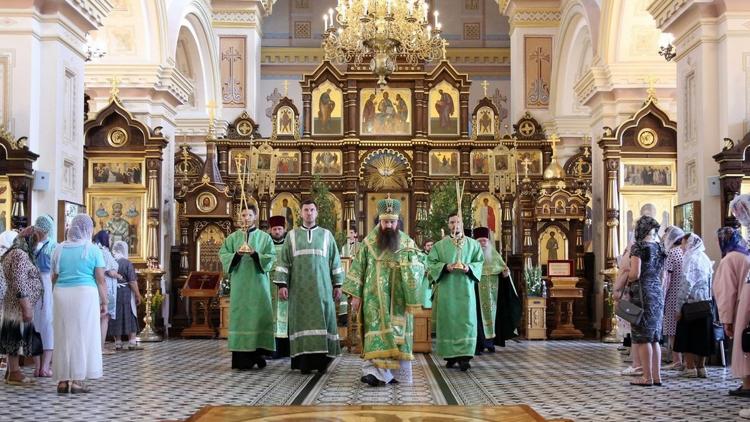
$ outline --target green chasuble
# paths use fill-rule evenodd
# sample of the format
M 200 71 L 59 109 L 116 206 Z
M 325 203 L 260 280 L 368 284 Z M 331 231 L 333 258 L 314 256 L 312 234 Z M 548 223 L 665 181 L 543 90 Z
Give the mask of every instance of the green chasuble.
M 496 337 L 495 328 L 495 323 L 497 311 L 498 295 L 499 284 L 498 279 L 501 273 L 506 269 L 506 265 L 502 257 L 493 246 L 492 249 L 492 256 L 490 260 L 485 259 L 482 271 L 481 279 L 479 285 L 479 302 L 484 330 L 485 338 L 490 339 Z
M 278 295 L 279 286 L 272 282 L 277 279 L 275 268 L 270 278 L 271 282 L 271 292 L 274 321 L 274 330 L 276 338 L 288 338 L 288 301 L 279 300 Z M 284 239 L 280 242 L 273 241 L 277 261 L 281 253 L 284 243 Z
M 363 242 L 352 264 L 343 286 L 345 294 L 362 299 L 363 330 L 364 336 L 363 358 L 372 361 L 377 368 L 398 369 L 400 360 L 413 360 L 413 311 L 421 308 L 421 299 L 422 281 L 425 270 L 421 257 L 422 253 L 418 250 L 414 241 L 403 232 L 399 232 L 400 238 L 397 253 L 388 251 L 380 252 L 377 247 L 376 239 L 377 233 L 380 228 L 378 224 L 368 235 Z
M 424 267 L 425 267 L 425 273 L 423 277 L 422 286 L 422 306 L 426 309 L 431 309 L 433 305 L 432 300 L 433 292 L 432 285 L 433 281 L 431 279 L 429 275 L 427 260 L 427 254 L 423 252 L 420 257 Z
M 459 271 L 448 272 L 445 266 L 457 262 L 458 251 L 451 237 L 447 237 L 435 243 L 428 257 L 428 271 L 430 276 L 435 282 L 434 289 L 433 318 L 436 324 L 436 337 L 437 353 L 444 358 L 450 358 L 468 356 L 473 356 L 475 351 L 477 334 L 476 301 L 473 284 L 481 279 L 484 260 L 480 245 L 476 240 L 467 237 L 463 237 L 463 245 L 461 249 L 461 256 L 463 264 L 469 267 L 470 271 L 466 273 Z
M 260 230 L 252 229 L 247 241 L 248 245 L 258 253 L 257 258 L 246 254 L 240 256 L 236 254 L 245 241 L 246 232 L 239 230 L 228 236 L 218 253 L 225 273 L 229 275 L 231 284 L 230 297 L 230 316 L 228 336 L 228 350 L 240 352 L 251 352 L 260 348 L 270 351 L 275 351 L 275 345 L 269 276 L 275 257 L 275 252 L 271 236 Z
M 290 343 L 290 352 L 292 357 L 308 354 L 325 354 L 331 358 L 340 355 L 340 349 L 336 317 L 336 309 L 333 298 L 333 288 L 342 286 L 344 272 L 335 240 L 331 232 L 323 228 L 316 226 L 310 229 L 303 227 L 296 228 L 290 231 L 280 252 L 275 269 L 274 283 L 281 286 L 285 285 L 289 288 L 288 305 L 288 328 Z

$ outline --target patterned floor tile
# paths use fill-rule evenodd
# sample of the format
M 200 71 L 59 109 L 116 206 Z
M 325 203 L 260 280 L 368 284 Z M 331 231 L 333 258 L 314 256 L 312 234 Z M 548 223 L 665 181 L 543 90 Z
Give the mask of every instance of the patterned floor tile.
M 739 408 L 750 407 L 750 400 L 728 396 L 725 391 L 737 385 L 725 368 L 709 368 L 709 379 L 679 379 L 672 373 L 666 373 L 663 387 L 644 388 L 632 387 L 627 384 L 630 379 L 617 375 L 623 364 L 615 346 L 596 342 L 574 341 L 510 343 L 508 347 L 472 360 L 472 369 L 466 373 L 445 368 L 442 360 L 432 355 L 418 355 L 413 366 L 414 384 L 372 388 L 360 382 L 362 362 L 357 355 L 345 355 L 334 361 L 326 375 L 304 375 L 289 370 L 289 359 L 270 361 L 267 369 L 241 372 L 232 371 L 225 340 L 170 340 L 162 343 L 146 344 L 143 352 L 124 352 L 104 357 L 105 377 L 90 383 L 95 393 L 78 396 L 57 396 L 53 380 L 43 379 L 34 386 L 26 388 L 0 384 L 0 422 L 21 420 L 46 421 L 151 421 L 184 419 L 206 405 L 278 405 L 423 404 L 500 405 L 527 404 L 546 418 L 567 418 L 578 421 L 735 421 Z

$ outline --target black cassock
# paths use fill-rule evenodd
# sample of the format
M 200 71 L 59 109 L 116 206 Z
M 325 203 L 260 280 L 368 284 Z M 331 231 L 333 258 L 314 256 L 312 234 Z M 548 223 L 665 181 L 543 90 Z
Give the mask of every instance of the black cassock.
M 504 276 L 499 273 L 498 278 L 499 284 L 497 310 L 495 324 L 495 330 L 496 336 L 494 340 L 494 344 L 505 348 L 505 341 L 515 337 L 519 334 L 517 330 L 520 324 L 521 320 L 522 303 L 513 285 L 510 276 Z

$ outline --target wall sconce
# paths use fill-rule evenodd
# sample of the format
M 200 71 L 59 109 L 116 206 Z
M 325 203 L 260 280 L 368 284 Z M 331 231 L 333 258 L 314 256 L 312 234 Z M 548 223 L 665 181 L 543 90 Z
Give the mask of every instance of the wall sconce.
M 101 42 L 92 40 L 90 35 L 87 32 L 86 37 L 86 43 L 84 47 L 83 52 L 86 62 L 91 62 L 92 60 L 99 59 L 107 54 L 105 48 L 107 47 Z
M 674 36 L 669 33 L 662 33 L 659 40 L 659 47 L 658 54 L 662 56 L 668 62 L 675 58 L 677 54 L 676 54 L 674 45 L 672 43 L 674 40 Z

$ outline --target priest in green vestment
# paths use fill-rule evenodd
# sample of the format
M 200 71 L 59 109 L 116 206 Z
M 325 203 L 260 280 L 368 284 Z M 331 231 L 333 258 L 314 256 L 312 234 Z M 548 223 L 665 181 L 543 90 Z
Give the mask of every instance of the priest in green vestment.
M 255 228 L 257 209 L 252 205 L 242 211 L 241 217 L 249 228 L 245 231 L 238 230 L 228 236 L 220 248 L 219 255 L 224 271 L 229 276 L 231 284 L 230 297 L 230 316 L 228 336 L 228 348 L 232 353 L 232 369 L 252 369 L 256 364 L 260 370 L 267 365 L 263 357 L 275 350 L 273 319 L 269 274 L 273 267 L 275 252 L 271 238 L 268 234 Z M 241 250 L 244 244 L 249 245 L 249 250 Z
M 309 374 L 314 369 L 324 373 L 332 358 L 339 356 L 341 352 L 336 321 L 336 304 L 341 296 L 341 287 L 344 277 L 344 270 L 341 264 L 338 248 L 332 233 L 316 225 L 317 215 L 317 205 L 311 199 L 302 202 L 301 213 L 303 225 L 290 231 L 280 252 L 275 270 L 274 283 L 279 286 L 279 299 L 288 301 L 288 327 L 292 360 L 292 369 L 300 369 L 303 374 Z
M 341 257 L 350 257 L 354 258 L 359 250 L 361 244 L 358 240 L 358 236 L 357 232 L 353 227 L 348 229 L 347 239 L 346 243 L 341 247 Z
M 480 355 L 486 350 L 491 353 L 495 353 L 494 340 L 496 336 L 495 325 L 498 303 L 499 275 L 508 276 L 509 272 L 507 266 L 499 253 L 495 248 L 490 239 L 490 230 L 486 227 L 474 227 L 472 236 L 480 245 L 484 259 L 480 282 L 475 287 L 475 293 L 477 297 L 477 315 L 479 322 L 477 326 L 477 343 L 475 355 Z
M 388 383 L 412 383 L 411 368 L 413 341 L 413 312 L 420 309 L 422 304 L 421 290 L 425 269 L 421 252 L 414 241 L 398 228 L 400 213 L 400 201 L 389 198 L 378 201 L 379 224 L 366 236 L 353 261 L 343 286 L 343 291 L 352 297 L 352 311 L 361 313 L 362 328 L 364 337 L 362 357 L 366 360 L 361 381 L 372 386 L 383 386 Z
M 272 358 L 276 359 L 289 356 L 288 319 L 288 302 L 284 300 L 279 300 L 278 293 L 279 287 L 272 280 L 276 280 L 275 273 L 275 264 L 274 269 L 271 274 L 271 293 L 276 350 L 272 356 Z M 287 220 L 285 216 L 271 216 L 269 219 L 269 233 L 271 236 L 276 254 L 276 260 L 281 254 L 281 250 L 284 244 L 286 236 L 286 226 Z
M 475 351 L 477 330 L 476 300 L 474 285 L 481 280 L 484 258 L 478 242 L 471 238 L 463 235 L 463 225 L 460 218 L 456 213 L 451 213 L 448 223 L 450 236 L 446 237 L 435 243 L 428 257 L 428 271 L 434 282 L 433 320 L 436 324 L 436 338 L 437 354 L 446 359 L 448 368 L 454 367 L 457 363 L 462 371 L 468 370 Z

